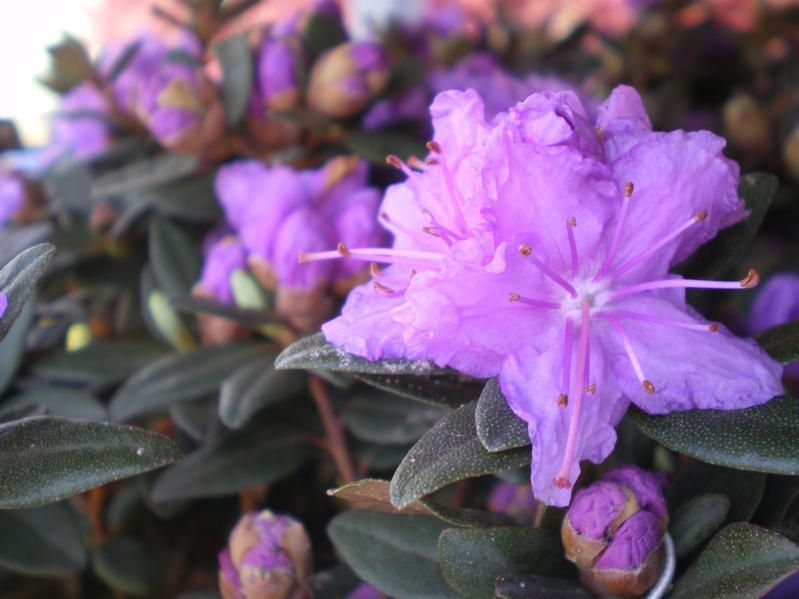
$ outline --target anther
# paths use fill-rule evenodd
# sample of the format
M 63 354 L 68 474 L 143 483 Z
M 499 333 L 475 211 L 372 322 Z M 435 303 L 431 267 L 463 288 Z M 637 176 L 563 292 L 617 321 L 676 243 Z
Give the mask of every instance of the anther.
M 605 137 L 605 132 L 603 128 L 601 127 L 595 127 L 595 131 L 598 138 L 602 141 L 604 141 Z
M 760 278 L 758 271 L 754 268 L 750 268 L 747 273 L 746 277 L 740 281 L 741 288 L 751 288 L 756 286 L 759 284 Z
M 567 489 L 571 488 L 571 484 L 567 477 L 562 476 L 558 476 L 553 479 L 553 483 L 557 488 L 562 489 Z
M 439 154 L 442 152 L 441 147 L 438 142 L 434 141 L 435 140 L 431 140 L 426 143 L 426 145 L 427 149 L 434 153 Z
M 510 302 L 514 302 L 519 301 L 521 297 L 519 294 L 510 292 L 508 295 L 508 298 Z
M 519 253 L 524 256 L 530 256 L 532 252 L 532 248 L 529 245 L 525 244 L 521 244 L 518 249 Z
M 577 226 L 577 222 L 575 217 L 569 217 L 567 220 L 567 222 L 568 226 L 572 227 L 576 227 Z
M 374 280 L 373 285 L 374 289 L 379 293 L 386 295 L 391 295 L 395 293 L 395 290 L 384 285 Z
M 343 257 L 349 257 L 351 256 L 351 252 L 349 250 L 343 242 L 339 242 L 336 247 L 337 252 Z
M 386 163 L 391 166 L 397 169 L 401 170 L 403 165 L 401 159 L 395 155 L 391 154 L 385 157 Z
M 653 394 L 655 390 L 655 387 L 653 383 L 647 379 L 644 379 L 641 383 L 643 388 L 647 394 Z
M 381 211 L 379 215 L 381 219 L 382 219 L 385 221 L 390 222 L 391 220 L 387 212 L 383 211 Z
M 441 237 L 441 235 L 437 227 L 431 226 L 426 226 L 422 228 L 423 232 L 437 237 Z
M 586 389 L 587 393 L 591 394 L 591 395 L 595 394 L 597 387 L 596 383 L 591 383 Z
M 629 198 L 630 197 L 631 197 L 634 191 L 634 186 L 633 182 L 627 182 L 624 186 L 624 196 Z
M 375 262 L 371 262 L 369 268 L 370 274 L 372 278 L 377 278 L 380 276 L 381 272 L 377 263 Z
M 560 393 L 558 397 L 558 403 L 557 405 L 562 408 L 564 408 L 568 406 L 568 395 L 563 393 Z
M 719 330 L 719 326 L 718 323 L 710 323 L 708 326 L 708 330 L 711 332 L 716 332 Z
M 407 161 L 408 165 L 414 168 L 422 169 L 425 167 L 425 163 L 416 156 L 414 155 L 410 155 Z
M 700 222 L 706 219 L 708 215 L 708 211 L 699 211 L 694 215 L 694 219 L 698 222 Z

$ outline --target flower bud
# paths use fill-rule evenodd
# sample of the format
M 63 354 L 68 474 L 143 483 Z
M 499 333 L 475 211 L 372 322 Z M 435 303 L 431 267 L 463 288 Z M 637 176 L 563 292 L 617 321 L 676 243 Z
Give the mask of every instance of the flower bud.
M 65 156 L 76 159 L 90 158 L 107 150 L 111 144 L 111 137 L 109 125 L 110 106 L 103 94 L 90 83 L 84 83 L 74 88 L 62 97 L 52 121 L 51 143 L 44 151 L 42 160 L 46 165 Z
M 530 526 L 534 523 L 537 503 L 529 485 L 518 485 L 500 480 L 493 488 L 488 499 L 488 508 L 492 512 L 509 516 L 517 523 Z
M 215 92 L 198 67 L 174 60 L 163 63 L 153 77 L 143 86 L 137 105 L 137 113 L 157 141 L 171 150 L 188 154 L 202 154 L 214 147 L 222 138 L 224 131 L 224 114 Z
M 86 347 L 92 343 L 92 332 L 89 326 L 84 323 L 74 323 L 67 328 L 65 343 L 65 349 L 69 352 L 77 351 Z
M 310 596 L 305 582 L 312 569 L 310 540 L 302 524 L 288 516 L 275 514 L 268 510 L 244 515 L 231 533 L 228 547 L 219 554 L 220 572 L 220 590 L 224 599 L 303 599 Z
M 235 269 L 230 276 L 230 286 L 232 290 L 236 305 L 245 309 L 258 310 L 263 310 L 268 306 L 262 289 L 255 278 L 246 271 L 241 269 Z
M 723 108 L 723 117 L 725 126 L 726 136 L 737 149 L 753 153 L 763 153 L 769 151 L 772 141 L 772 137 L 768 120 L 762 109 L 750 95 L 740 94 L 728 99 Z
M 583 584 L 602 598 L 637 598 L 653 585 L 662 571 L 665 553 L 663 545 L 668 519 L 665 503 L 654 475 L 633 467 L 625 467 L 611 471 L 600 481 L 577 492 L 563 522 L 561 534 L 567 558 L 578 566 Z
M 265 107 L 272 110 L 288 110 L 294 108 L 300 103 L 301 97 L 299 80 L 303 65 L 302 50 L 298 39 L 290 36 L 282 37 L 267 35 L 263 40 L 258 51 L 257 68 L 257 85 L 260 97 Z
M 26 193 L 25 185 L 22 179 L 15 175 L 11 174 L 6 174 L 0 171 L 0 225 L 4 224 L 13 218 L 21 209 L 25 203 Z
M 175 348 L 181 351 L 190 351 L 197 347 L 196 341 L 162 291 L 156 289 L 151 292 L 148 301 L 149 312 L 156 328 Z
M 308 104 L 311 109 L 333 117 L 342 118 L 350 117 L 365 108 L 369 101 L 381 93 L 388 83 L 390 68 L 389 59 L 384 49 L 378 44 L 367 41 L 342 44 L 326 52 L 316 61 L 311 70 L 308 91 Z

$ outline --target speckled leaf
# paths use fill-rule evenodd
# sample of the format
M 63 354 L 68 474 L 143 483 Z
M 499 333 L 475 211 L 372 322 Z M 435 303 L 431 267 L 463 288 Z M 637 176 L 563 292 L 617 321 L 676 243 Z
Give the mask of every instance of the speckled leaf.
M 277 371 L 272 364 L 274 354 L 264 355 L 260 356 L 240 368 L 228 377 L 221 386 L 218 411 L 222 422 L 230 428 L 240 428 L 256 413 L 263 408 L 291 398 L 307 386 L 307 373 L 296 371 Z
M 0 566 L 16 572 L 39 577 L 62 577 L 77 573 L 84 567 L 87 556 L 79 521 L 72 507 L 64 503 L 60 503 L 32 509 L 0 510 Z
M 671 599 L 757 599 L 799 569 L 799 547 L 784 537 L 766 529 L 742 523 L 730 525 L 717 534 L 684 575 L 677 581 Z
M 11 327 L 6 337 L 0 341 L 0 395 L 2 395 L 11 383 L 19 367 L 26 350 L 27 337 L 35 316 L 35 295 L 32 295 L 17 319 Z
M 27 390 L 13 396 L 0 404 L 3 409 L 20 408 L 32 406 L 43 406 L 49 415 L 86 420 L 107 421 L 107 412 L 103 404 L 95 397 L 87 392 L 67 387 L 44 387 Z
M 426 516 L 356 511 L 339 514 L 328 525 L 328 533 L 336 549 L 343 559 L 360 577 L 388 595 L 397 599 L 446 599 L 460 597 L 457 593 L 449 587 L 442 577 L 437 558 L 437 540 L 445 525 L 434 518 Z
M 250 98 L 253 81 L 253 66 L 252 57 L 246 35 L 242 34 L 228 37 L 216 43 L 213 48 L 222 70 L 222 94 L 226 120 L 229 126 L 234 127 L 239 124 L 245 113 Z
M 112 398 L 109 409 L 112 420 L 122 421 L 167 408 L 173 403 L 194 399 L 202 395 L 214 391 L 234 371 L 260 354 L 264 356 L 264 364 L 268 363 L 267 355 L 261 347 L 252 345 L 239 345 L 208 348 L 185 354 L 169 355 L 147 366 L 128 379 Z
M 149 245 L 149 256 L 157 286 L 169 296 L 184 294 L 189 291 L 198 278 L 200 271 L 198 252 L 192 245 L 188 237 L 178 226 L 161 216 L 155 215 L 150 220 L 148 237 Z
M 6 265 L 0 271 L 0 292 L 6 294 L 8 303 L 7 307 L 0 320 L 0 339 L 4 338 L 8 333 L 11 327 L 22 311 L 38 280 L 55 252 L 54 246 L 47 244 L 40 244 L 24 251 Z
M 152 432 L 132 427 L 102 423 L 79 421 L 55 417 L 36 417 L 0 425 L 0 510 L 38 506 L 58 501 L 102 484 L 152 470 L 177 461 L 182 457 L 180 450 L 169 438 Z
M 761 334 L 756 339 L 759 345 L 775 359 L 783 364 L 787 364 L 799 360 L 799 321 L 795 321 L 784 325 L 771 328 Z
M 467 599 L 483 599 L 493 596 L 496 579 L 512 575 L 561 575 L 570 572 L 570 567 L 563 557 L 558 532 L 540 528 L 510 527 L 496 527 L 480 529 L 446 529 L 439 538 L 438 549 L 441 566 L 445 579 Z
M 496 379 L 491 379 L 486 384 L 477 402 L 475 413 L 476 428 L 478 437 L 483 445 L 488 451 L 495 452 L 530 445 L 530 440 L 526 423 L 513 413 L 504 397 Z
M 721 276 L 740 263 L 760 228 L 778 187 L 778 178 L 768 173 L 756 172 L 747 174 L 741 177 L 739 187 L 739 195 L 745 202 L 749 214 L 744 220 L 733 226 L 723 230 L 713 239 L 702 247 L 677 268 L 687 278 L 707 279 Z
M 309 446 L 302 435 L 271 419 L 255 419 L 241 431 L 229 432 L 213 440 L 190 455 L 184 460 L 161 473 L 152 490 L 152 499 L 158 503 L 201 497 L 212 497 L 228 495 L 259 484 L 272 482 L 292 472 L 306 460 L 309 454 Z
M 530 463 L 531 453 L 529 446 L 502 452 L 492 453 L 487 451 L 478 438 L 475 426 L 475 402 L 471 402 L 446 415 L 412 447 L 393 476 L 391 483 L 391 498 L 394 505 L 401 508 L 422 497 L 458 480 L 523 466 Z
M 771 528 L 778 526 L 789 514 L 799 495 L 799 477 L 772 475 L 768 475 L 763 497 L 754 516 L 753 521 Z
M 669 531 L 674 542 L 677 557 L 681 558 L 687 555 L 705 541 L 721 527 L 727 517 L 730 505 L 730 501 L 727 496 L 719 494 L 705 494 L 694 497 L 672 513 Z
M 85 385 L 98 388 L 113 385 L 121 381 L 149 363 L 165 355 L 168 351 L 164 346 L 148 340 L 133 340 L 94 343 L 78 351 L 53 353 L 46 356 L 34 364 L 33 369 L 34 374 L 47 380 L 74 385 Z
M 166 569 L 168 562 L 162 552 L 155 549 L 150 542 L 146 544 L 136 539 L 124 537 L 116 537 L 110 539 L 96 549 L 92 557 L 92 566 L 98 577 L 112 588 L 123 593 L 135 596 L 150 596 L 166 581 Z
M 509 576 L 498 578 L 495 585 L 495 596 L 500 599 L 594 599 L 594 595 L 590 593 L 577 583 L 569 580 L 554 578 L 534 576 Z
M 398 397 L 392 394 L 371 391 L 361 393 L 348 403 L 343 413 L 348 428 L 355 436 L 363 440 L 377 443 L 394 444 L 414 443 L 420 437 L 447 413 L 446 409 L 430 405 L 421 405 L 415 401 Z
M 662 416 L 650 416 L 635 408 L 631 409 L 631 417 L 643 432 L 665 446 L 677 451 L 707 462 L 738 469 L 781 474 L 799 474 L 799 400 L 789 396 L 780 396 L 760 406 L 747 409 L 731 411 L 709 410 L 693 410 L 673 413 Z
M 446 371 L 446 373 L 427 376 L 411 375 L 397 375 L 354 373 L 354 377 L 376 388 L 413 400 L 434 405 L 455 408 L 474 400 L 479 396 L 483 385 L 482 381 L 468 377 L 452 371 Z

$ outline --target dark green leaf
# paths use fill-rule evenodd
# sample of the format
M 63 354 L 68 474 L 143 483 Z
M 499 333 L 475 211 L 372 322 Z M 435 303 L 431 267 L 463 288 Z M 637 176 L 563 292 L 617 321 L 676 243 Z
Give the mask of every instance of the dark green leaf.
M 730 525 L 717 534 L 686 573 L 678 580 L 669 599 L 755 599 L 761 597 L 787 577 L 799 569 L 799 547 L 784 537 L 762 528 L 747 524 L 739 523 Z
M 48 223 L 35 223 L 18 228 L 14 228 L 10 225 L 7 225 L 0 239 L 0 264 L 7 264 L 24 251 L 49 240 L 53 235 L 52 226 Z
M 315 573 L 310 578 L 309 583 L 314 599 L 340 599 L 343 597 L 349 597 L 352 592 L 362 583 L 352 570 L 345 565 L 337 565 L 330 569 Z
M 523 466 L 530 463 L 531 453 L 529 446 L 503 452 L 491 453 L 486 450 L 478 438 L 475 426 L 475 401 L 461 407 L 447 415 L 420 439 L 408 453 L 391 480 L 391 499 L 395 506 L 402 507 L 455 481 L 467 478 Z
M 0 318 L 0 339 L 4 338 L 19 315 L 33 291 L 37 282 L 54 253 L 56 248 L 49 244 L 40 244 L 24 251 L 0 270 L 0 291 L 7 296 L 8 304 L 5 311 Z
M 49 576 L 62 577 L 77 573 L 84 567 L 87 557 L 77 516 L 68 504 L 60 503 L 33 509 L 9 510 L 0 510 L 0 566 L 18 572 L 35 576 Z
M 215 397 L 203 397 L 196 400 L 183 401 L 169 406 L 169 415 L 178 427 L 195 441 L 202 442 L 216 434 L 220 427 L 217 415 L 217 402 Z
M 148 340 L 134 340 L 94 343 L 78 351 L 53 353 L 46 356 L 37 362 L 33 367 L 34 374 L 47 380 L 70 384 L 103 387 L 116 384 L 149 363 L 163 356 L 167 350 L 161 345 Z
M 348 427 L 355 436 L 366 441 L 388 444 L 406 444 L 413 443 L 447 413 L 446 409 L 435 406 L 421 405 L 417 402 L 390 394 L 370 392 L 372 393 L 361 393 L 348 403 L 344 411 L 344 416 Z
M 6 390 L 13 380 L 25 353 L 28 333 L 35 315 L 35 296 L 31 296 L 20 315 L 14 323 L 5 338 L 0 343 L 0 396 Z
M 178 447 L 169 439 L 153 432 L 126 426 L 72 420 L 54 417 L 37 417 L 0 425 L 0 509 L 31 507 L 54 502 L 103 484 L 152 470 L 177 461 L 182 457 Z
M 561 575 L 570 572 L 570 566 L 564 559 L 558 532 L 540 528 L 499 527 L 480 529 L 448 529 L 441 534 L 438 546 L 442 571 L 447 582 L 468 599 L 482 599 L 493 596 L 495 584 L 497 578 L 514 575 Z
M 496 379 L 491 379 L 486 384 L 477 402 L 475 413 L 476 428 L 479 439 L 486 449 L 493 452 L 506 450 L 529 445 L 530 441 L 528 430 L 526 423 L 514 414 L 508 405 Z
M 388 595 L 397 599 L 445 599 L 458 597 L 457 593 L 448 587 L 442 576 L 437 559 L 437 540 L 445 525 L 436 519 L 428 516 L 391 514 L 375 512 L 356 511 L 340 514 L 333 519 L 328 527 L 328 533 L 340 556 L 360 577 Z
M 704 461 L 737 469 L 792 475 L 799 474 L 799 400 L 783 395 L 757 407 L 732 411 L 710 410 L 693 410 L 673 413 L 662 416 L 650 416 L 635 408 L 631 409 L 631 417 L 643 432 L 665 446 Z
M 377 444 L 361 441 L 354 443 L 354 450 L 359 462 L 369 471 L 389 472 L 395 470 L 402 461 L 407 453 L 411 449 L 410 445 L 389 445 Z
M 404 159 L 412 155 L 423 156 L 426 152 L 423 144 L 415 137 L 397 132 L 381 131 L 359 131 L 350 133 L 344 140 L 344 144 L 353 152 L 372 163 L 384 165 L 388 155 L 393 154 Z
M 211 497 L 228 495 L 259 484 L 272 482 L 288 474 L 302 464 L 309 456 L 309 447 L 302 435 L 287 429 L 285 425 L 270 419 L 255 419 L 244 429 L 222 435 L 190 455 L 182 462 L 164 471 L 157 480 L 152 491 L 153 501 L 161 502 L 200 497 Z
M 253 83 L 253 68 L 252 54 L 249 47 L 246 34 L 227 37 L 213 46 L 214 53 L 218 59 L 222 72 L 222 95 L 226 121 L 229 126 L 234 127 L 238 125 L 245 114 L 250 97 Z
M 151 207 L 165 215 L 186 221 L 204 223 L 217 223 L 221 217 L 221 211 L 213 188 L 214 172 L 196 174 L 177 180 L 128 195 L 147 207 Z
M 511 576 L 498 578 L 494 590 L 497 598 L 502 599 L 593 599 L 594 596 L 576 583 L 568 580 L 533 576 Z
M 771 328 L 761 334 L 756 339 L 759 345 L 775 359 L 783 364 L 787 364 L 799 360 L 799 321 L 795 321 L 784 325 Z
M 703 246 L 678 268 L 685 277 L 702 279 L 715 278 L 723 275 L 736 265 L 740 263 L 762 224 L 764 218 L 778 187 L 777 177 L 766 173 L 756 172 L 745 175 L 740 179 L 739 194 L 744 200 L 750 213 L 746 219 L 735 225 L 723 230 L 712 240 Z
M 419 501 L 430 513 L 448 524 L 459 527 L 472 528 L 483 528 L 495 526 L 502 526 L 512 523 L 511 519 L 502 515 L 470 508 L 460 508 L 436 501 L 430 498 L 424 498 Z
M 177 599 L 222 599 L 218 591 L 214 590 L 203 590 L 199 591 L 194 591 L 186 593 L 179 595 Z
M 33 406 L 43 406 L 49 415 L 86 420 L 101 421 L 107 421 L 107 412 L 99 400 L 87 392 L 66 387 L 44 387 L 25 391 L 3 402 L 0 406 L 5 409 Z
M 170 303 L 179 311 L 193 313 L 207 313 L 249 326 L 255 326 L 275 321 L 275 316 L 267 312 L 245 309 L 229 304 L 220 303 L 212 299 L 187 295 L 182 295 L 170 298 Z
M 180 295 L 189 292 L 199 276 L 200 268 L 198 253 L 182 230 L 177 226 L 161 216 L 154 216 L 150 219 L 149 236 L 149 253 L 150 261 L 157 284 L 168 296 Z
M 458 407 L 477 398 L 483 386 L 483 382 L 460 374 L 453 371 L 446 371 L 442 374 L 436 374 L 428 376 L 402 374 L 398 375 L 354 373 L 354 377 L 376 388 L 407 398 L 426 403 L 453 408 Z
M 197 159 L 186 155 L 164 153 L 152 158 L 137 161 L 97 178 L 92 185 L 91 198 L 97 201 L 132 192 L 137 192 L 163 184 L 173 182 L 194 172 L 198 165 Z
M 164 409 L 177 402 L 195 399 L 218 388 L 227 376 L 242 365 L 250 361 L 260 354 L 264 356 L 264 363 L 268 364 L 268 358 L 261 347 L 250 345 L 207 348 L 185 354 L 171 355 L 160 359 L 137 372 L 119 389 L 112 399 L 109 409 L 112 420 L 123 421 L 145 414 Z
M 730 501 L 727 496 L 719 494 L 704 494 L 695 497 L 682 505 L 677 511 L 672 514 L 669 530 L 675 545 L 676 556 L 682 558 L 698 547 L 718 530 L 726 520 L 730 505 Z
M 747 521 L 753 516 L 763 495 L 766 479 L 765 474 L 735 470 L 711 465 L 697 461 L 691 461 L 679 471 L 669 488 L 667 498 L 670 510 L 673 511 L 698 495 L 711 494 L 721 494 L 728 498 L 730 503 L 727 523 L 738 521 Z
M 166 579 L 165 569 L 168 562 L 164 558 L 160 551 L 154 551 L 151 543 L 146 544 L 136 539 L 121 537 L 117 537 L 108 540 L 95 551 L 92 557 L 93 568 L 98 577 L 112 588 L 127 594 L 138 596 L 148 596 L 160 587 Z
M 257 412 L 267 406 L 289 399 L 304 389 L 307 384 L 307 373 L 292 371 L 277 371 L 271 363 L 274 355 L 257 358 L 236 371 L 224 381 L 221 388 L 219 402 L 219 415 L 223 423 L 230 428 L 240 428 Z
M 303 43 L 312 57 L 317 56 L 326 50 L 348 40 L 347 32 L 343 29 L 341 19 L 337 15 L 329 14 L 324 11 L 313 11 L 310 14 L 304 29 L 302 33 Z
M 799 477 L 770 475 L 767 479 L 763 497 L 753 520 L 757 523 L 761 523 L 770 528 L 779 525 L 788 515 L 791 507 L 799 497 Z

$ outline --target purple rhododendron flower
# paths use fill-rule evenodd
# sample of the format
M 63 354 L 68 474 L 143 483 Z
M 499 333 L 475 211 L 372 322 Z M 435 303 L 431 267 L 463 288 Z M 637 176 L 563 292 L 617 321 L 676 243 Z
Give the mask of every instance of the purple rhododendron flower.
M 235 162 L 220 169 L 216 179 L 216 189 L 229 223 L 238 234 L 250 257 L 265 261 L 281 286 L 302 290 L 312 290 L 352 276 L 363 270 L 361 265 L 350 263 L 337 264 L 318 261 L 309 269 L 298 263 L 297 256 L 300 251 L 325 249 L 341 240 L 352 245 L 370 245 L 383 239 L 384 235 L 375 218 L 380 199 L 377 189 L 367 187 L 367 164 L 344 158 L 331 161 L 318 170 L 297 170 L 281 165 L 269 166 L 257 161 L 243 161 Z
M 5 313 L 7 309 L 8 305 L 8 298 L 6 294 L 4 293 L 0 293 L 0 317 L 2 317 Z
M 24 183 L 20 177 L 10 173 L 3 173 L 0 169 L 0 225 L 4 224 L 10 220 L 24 205 L 26 193 Z
M 89 158 L 107 150 L 111 144 L 111 136 L 108 121 L 110 114 L 110 107 L 106 98 L 95 86 L 89 83 L 84 83 L 74 88 L 62 97 L 52 122 L 51 142 L 43 152 L 41 160 L 42 164 L 49 164 L 65 155 L 74 158 Z
M 476 377 L 496 377 L 513 412 L 528 423 L 533 455 L 532 487 L 536 497 L 548 505 L 567 505 L 583 459 L 598 463 L 608 456 L 617 440 L 614 428 L 631 402 L 652 415 L 695 408 L 738 409 L 762 403 L 781 393 L 781 367 L 752 341 L 735 337 L 720 325 L 707 322 L 685 302 L 685 288 L 747 289 L 759 281 L 755 270 L 738 282 L 687 280 L 668 271 L 723 228 L 744 218 L 745 208 L 737 193 L 738 166 L 723 156 L 724 140 L 708 132 L 653 132 L 639 95 L 631 87 L 617 87 L 592 122 L 575 93 L 537 93 L 486 123 L 482 99 L 473 91 L 440 93 L 431 106 L 435 134 L 427 161 L 406 165 L 393 156 L 388 160 L 406 173 L 408 180 L 387 189 L 380 219 L 395 236 L 393 249 L 340 245 L 338 250 L 300 256 L 305 261 L 345 258 L 388 264 L 384 270 L 373 269 L 374 281 L 353 290 L 340 316 L 322 327 L 328 340 L 349 352 L 372 360 L 394 358 L 429 360 Z
M 204 290 L 212 295 L 220 301 L 228 303 L 232 302 L 233 296 L 230 280 L 234 271 L 238 269 L 244 270 L 247 266 L 246 251 L 243 245 L 233 236 L 227 236 L 214 242 L 206 254 L 200 281 Z
M 289 37 L 280 37 L 268 35 L 263 40 L 258 51 L 257 66 L 257 84 L 259 97 L 266 107 L 278 110 L 287 110 L 296 106 L 300 101 L 301 97 L 299 85 L 299 77 L 302 66 L 301 48 L 297 39 Z
M 799 319 L 799 274 L 793 273 L 779 273 L 768 279 L 756 296 L 751 309 L 749 321 L 749 329 L 752 335 L 760 334 L 767 329 Z M 799 361 L 786 366 L 786 372 L 799 377 Z
M 778 586 L 767 594 L 763 599 L 794 599 L 799 596 L 799 571 L 785 580 Z
M 348 595 L 347 599 L 381 599 L 385 596 L 381 592 L 372 586 L 366 583 L 363 583 L 356 588 L 353 592 Z

